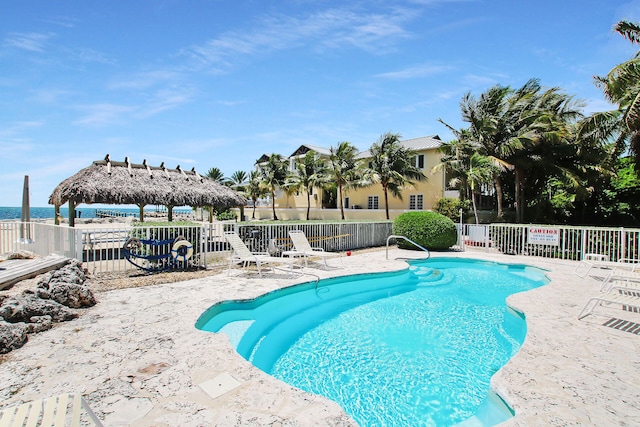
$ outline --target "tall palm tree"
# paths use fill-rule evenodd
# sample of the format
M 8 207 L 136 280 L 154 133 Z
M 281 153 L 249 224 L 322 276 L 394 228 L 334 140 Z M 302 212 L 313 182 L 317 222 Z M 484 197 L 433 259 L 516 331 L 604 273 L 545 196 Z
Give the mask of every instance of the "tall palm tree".
M 259 170 L 254 170 L 250 172 L 244 191 L 244 195 L 253 201 L 253 206 L 252 219 L 255 219 L 255 211 L 257 202 L 260 198 L 265 196 L 266 192 L 263 186 L 261 185 L 262 181 L 262 175 Z
M 445 175 L 448 180 L 447 184 L 451 187 L 458 188 L 460 200 L 470 200 L 471 196 L 467 179 L 468 171 L 471 166 L 471 157 L 481 149 L 468 135 L 469 131 L 464 129 L 458 130 L 453 129 L 453 133 L 458 138 L 444 143 L 436 150 L 442 154 L 440 158 L 440 162 L 432 168 L 432 172 L 445 171 Z
M 440 122 L 449 128 L 457 139 L 463 141 L 467 150 L 471 147 L 485 155 L 498 167 L 493 177 L 493 182 L 496 193 L 497 214 L 498 218 L 503 218 L 503 186 L 501 169 L 513 167 L 503 160 L 499 152 L 501 145 L 505 143 L 511 134 L 512 124 L 509 109 L 509 97 L 514 91 L 510 88 L 499 85 L 495 85 L 480 95 L 477 99 L 469 93 L 465 94 L 460 103 L 462 120 L 470 124 L 468 128 L 461 131 L 454 128 L 439 119 Z M 468 161 L 471 153 L 467 152 Z
M 516 126 L 512 135 L 500 148 L 500 154 L 503 160 L 513 166 L 515 174 L 515 187 L 516 221 L 520 223 L 524 221 L 524 213 L 526 205 L 526 198 L 524 192 L 526 178 L 530 172 L 556 162 L 555 155 L 561 155 L 562 151 L 561 147 L 572 144 L 574 140 L 574 124 L 581 116 L 580 110 L 581 104 L 565 93 L 561 92 L 559 88 L 552 88 L 544 90 L 538 85 L 530 86 L 521 98 L 516 90 L 517 102 L 516 113 L 512 119 Z
M 324 161 L 314 151 L 310 151 L 306 153 L 301 162 L 296 165 L 296 173 L 289 175 L 286 181 L 286 187 L 291 191 L 303 190 L 306 192 L 307 204 L 306 219 L 310 220 L 310 211 L 311 195 L 314 187 L 324 188 L 330 181 L 327 168 Z
M 363 175 L 357 160 L 358 149 L 349 142 L 346 141 L 339 143 L 337 147 L 330 147 L 329 166 L 329 175 L 338 188 L 338 195 L 341 214 L 341 219 L 345 220 L 344 209 L 344 201 L 343 192 L 351 188 L 357 188 L 363 185 Z
M 249 177 L 246 172 L 241 170 L 238 170 L 233 173 L 227 181 L 227 185 L 228 185 L 237 191 L 242 192 L 246 184 Z
M 582 134 L 589 135 L 600 141 L 613 141 L 615 148 L 614 154 L 617 158 L 627 148 L 634 157 L 636 169 L 640 175 L 640 50 L 630 59 L 616 66 L 605 77 L 595 77 L 596 85 L 600 87 L 609 101 L 619 106 L 616 110 L 595 113 L 583 122 L 580 130 Z M 613 28 L 622 36 L 634 44 L 640 44 L 640 24 L 622 20 Z
M 370 149 L 370 167 L 372 174 L 373 181 L 381 184 L 384 196 L 386 219 L 389 220 L 389 213 L 388 192 L 402 201 L 402 190 L 404 186 L 415 184 L 412 180 L 421 181 L 427 180 L 427 178 L 415 164 L 414 160 L 416 153 L 400 144 L 401 135 L 388 132 L 379 137 L 378 141 L 373 144 Z
M 281 188 L 285 184 L 288 173 L 288 162 L 279 154 L 274 154 L 270 155 L 267 161 L 258 165 L 262 180 L 262 185 L 266 192 L 271 196 L 272 204 L 273 220 L 278 220 L 275 208 L 276 191 Z
M 220 169 L 216 167 L 211 167 L 207 172 L 206 176 L 214 180 L 219 183 L 224 185 L 227 179 L 224 176 L 224 175 Z

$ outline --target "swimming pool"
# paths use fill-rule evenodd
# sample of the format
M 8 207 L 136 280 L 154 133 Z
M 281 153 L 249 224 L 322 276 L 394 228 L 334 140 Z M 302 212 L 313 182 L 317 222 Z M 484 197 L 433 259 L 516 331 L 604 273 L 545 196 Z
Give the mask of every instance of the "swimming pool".
M 490 395 L 490 377 L 517 352 L 525 338 L 526 326 L 523 317 L 506 306 L 505 299 L 510 294 L 535 288 L 547 282 L 542 270 L 522 265 L 508 265 L 463 259 L 433 258 L 427 261 L 412 262 L 405 271 L 343 277 L 281 289 L 250 301 L 227 301 L 213 306 L 202 315 L 195 326 L 203 330 L 226 333 L 239 354 L 265 372 L 303 390 L 322 395 L 339 403 L 347 413 L 363 427 L 384 426 L 445 426 L 465 422 L 475 425 L 493 425 L 512 416 L 498 397 Z

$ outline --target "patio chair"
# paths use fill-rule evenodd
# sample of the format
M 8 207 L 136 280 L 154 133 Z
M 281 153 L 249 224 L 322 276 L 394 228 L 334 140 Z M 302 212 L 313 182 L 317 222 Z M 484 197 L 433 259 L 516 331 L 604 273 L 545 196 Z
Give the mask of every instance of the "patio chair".
M 635 272 L 640 272 L 640 260 L 634 259 L 621 258 L 620 260 L 614 262 L 610 261 L 608 255 L 589 253 L 584 256 L 574 271 L 575 274 L 582 278 L 586 277 L 593 268 L 604 269 L 609 270 L 609 276 L 621 270 Z
M 289 263 L 292 270 L 292 260 L 288 260 L 280 257 L 275 257 L 271 256 L 267 253 L 252 253 L 245 244 L 235 232 L 231 231 L 232 232 L 224 232 L 224 236 L 226 240 L 231 246 L 233 250 L 233 254 L 229 259 L 228 275 L 230 274 L 231 266 L 234 264 L 243 264 L 243 269 L 250 263 L 255 263 L 260 276 L 261 274 L 261 265 L 270 265 L 273 271 L 273 264 L 280 264 Z
M 78 427 L 85 424 L 90 420 L 96 427 L 103 427 L 102 423 L 92 410 L 81 394 L 62 394 L 60 395 L 29 402 L 6 408 L 0 411 L 0 426 L 5 427 L 31 426 L 52 427 L 63 427 L 67 426 Z M 82 410 L 88 415 L 89 420 L 81 420 Z
M 321 257 L 325 267 L 328 267 L 326 258 L 334 257 L 338 257 L 342 265 L 342 258 L 340 253 L 330 252 L 326 252 L 323 248 L 311 246 L 303 231 L 299 230 L 290 230 L 289 235 L 292 241 L 295 250 L 283 252 L 283 255 L 293 257 L 300 256 L 304 257 L 306 267 L 308 264 L 308 257 L 313 256 Z
M 621 289 L 617 289 L 610 292 L 603 292 L 596 296 L 590 298 L 579 315 L 578 316 L 578 320 L 580 320 L 592 313 L 592 312 L 598 305 L 609 304 L 614 304 L 619 305 L 624 309 L 628 311 L 636 311 L 640 309 L 640 298 L 637 294 L 637 292 L 629 292 Z

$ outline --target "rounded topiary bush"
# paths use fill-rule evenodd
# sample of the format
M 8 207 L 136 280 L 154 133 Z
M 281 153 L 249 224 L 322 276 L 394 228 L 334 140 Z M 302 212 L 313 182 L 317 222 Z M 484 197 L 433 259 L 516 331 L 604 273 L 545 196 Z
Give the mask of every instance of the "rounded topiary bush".
M 407 237 L 422 246 L 428 249 L 448 249 L 456 243 L 457 239 L 457 232 L 455 224 L 452 220 L 438 213 L 426 211 L 414 211 L 412 212 L 406 212 L 398 216 L 394 221 L 392 229 L 393 234 Z M 414 245 L 401 239 L 397 242 L 399 247 L 405 249 L 417 249 Z

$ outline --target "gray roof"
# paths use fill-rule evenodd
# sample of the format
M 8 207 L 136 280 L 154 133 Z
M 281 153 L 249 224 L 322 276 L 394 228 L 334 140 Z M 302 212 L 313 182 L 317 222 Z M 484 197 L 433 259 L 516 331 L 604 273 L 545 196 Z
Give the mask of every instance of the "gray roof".
M 309 151 L 313 151 L 321 155 L 324 155 L 329 156 L 330 154 L 330 150 L 331 149 L 322 147 L 305 144 L 302 144 L 296 151 L 289 156 L 291 157 L 298 156 L 306 154 Z
M 112 161 L 108 154 L 104 160 L 94 161 L 90 166 L 83 169 L 74 175 L 66 179 L 55 188 L 49 199 L 49 203 L 59 206 L 72 199 L 76 205 L 80 203 L 131 204 L 178 206 L 211 206 L 230 207 L 241 206 L 246 203 L 246 199 L 235 191 L 205 176 L 198 174 L 195 170 L 185 171 L 178 166 L 174 169 L 166 168 L 163 163 L 159 166 L 149 166 L 145 160 L 142 164 L 132 164 L 127 157 L 124 162 Z
M 442 144 L 442 141 L 438 135 L 431 136 L 427 136 L 404 140 L 399 141 L 402 146 L 416 152 L 421 151 L 435 149 L 439 148 Z M 366 150 L 359 153 L 357 158 L 362 159 L 370 157 L 370 151 Z

